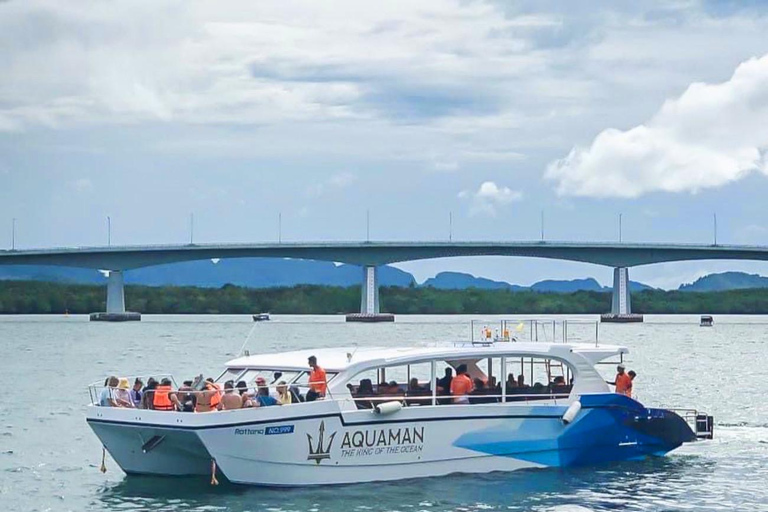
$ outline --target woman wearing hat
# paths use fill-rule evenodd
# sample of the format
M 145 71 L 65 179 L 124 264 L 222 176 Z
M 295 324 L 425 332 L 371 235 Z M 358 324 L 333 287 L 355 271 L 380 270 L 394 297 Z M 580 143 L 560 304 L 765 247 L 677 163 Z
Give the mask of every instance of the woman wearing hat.
M 133 408 L 134 406 L 133 402 L 130 395 L 130 384 L 128 378 L 120 378 L 117 388 L 114 394 L 115 400 L 119 407 Z

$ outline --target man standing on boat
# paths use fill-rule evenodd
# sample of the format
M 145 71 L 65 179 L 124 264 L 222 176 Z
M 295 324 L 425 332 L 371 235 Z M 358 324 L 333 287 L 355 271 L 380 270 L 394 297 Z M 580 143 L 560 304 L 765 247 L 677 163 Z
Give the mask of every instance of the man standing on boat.
M 632 379 L 625 371 L 625 367 L 622 363 L 617 366 L 617 374 L 613 382 L 607 381 L 607 383 L 615 386 L 615 391 L 616 393 L 631 397 L 632 383 Z
M 327 379 L 325 370 L 317 364 L 317 358 L 313 355 L 308 358 L 308 364 L 312 369 L 309 375 L 309 390 L 307 394 L 307 401 L 313 401 L 325 396 L 327 387 Z
M 457 376 L 452 379 L 450 386 L 451 395 L 453 395 L 453 403 L 469 403 L 469 394 L 474 388 L 472 381 L 467 373 L 467 364 L 460 364 L 456 369 Z

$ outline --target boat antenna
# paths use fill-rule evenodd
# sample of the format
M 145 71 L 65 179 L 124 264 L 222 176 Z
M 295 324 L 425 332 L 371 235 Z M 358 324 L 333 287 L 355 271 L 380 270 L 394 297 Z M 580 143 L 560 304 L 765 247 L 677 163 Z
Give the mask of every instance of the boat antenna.
M 238 356 L 245 355 L 250 355 L 245 349 L 250 339 L 258 324 L 258 322 L 254 323 L 247 336 L 239 352 L 238 351 Z

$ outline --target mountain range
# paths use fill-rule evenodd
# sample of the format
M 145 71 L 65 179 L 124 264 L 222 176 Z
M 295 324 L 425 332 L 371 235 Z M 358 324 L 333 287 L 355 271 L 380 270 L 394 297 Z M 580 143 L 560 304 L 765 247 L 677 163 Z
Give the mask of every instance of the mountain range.
M 125 283 L 153 286 L 193 286 L 217 288 L 229 284 L 255 288 L 279 287 L 306 284 L 341 286 L 360 285 L 363 270 L 358 266 L 309 260 L 261 258 L 223 259 L 215 263 L 210 260 L 184 262 L 137 269 L 125 272 Z M 412 274 L 391 266 L 384 266 L 379 269 L 379 283 L 383 286 L 420 286 L 441 289 L 464 289 L 468 288 L 567 293 L 583 290 L 601 292 L 610 291 L 611 287 L 601 285 L 593 278 L 566 280 L 542 280 L 528 287 L 489 279 L 459 272 L 441 272 L 419 285 Z M 70 283 L 105 284 L 105 279 L 102 273 L 96 270 L 51 266 L 22 265 L 18 266 L 0 266 L 0 280 L 31 280 Z M 693 282 L 679 286 L 679 291 L 714 291 L 750 288 L 768 288 L 768 277 L 740 272 L 726 272 L 704 276 Z M 653 288 L 645 284 L 632 281 L 629 288 L 634 291 Z

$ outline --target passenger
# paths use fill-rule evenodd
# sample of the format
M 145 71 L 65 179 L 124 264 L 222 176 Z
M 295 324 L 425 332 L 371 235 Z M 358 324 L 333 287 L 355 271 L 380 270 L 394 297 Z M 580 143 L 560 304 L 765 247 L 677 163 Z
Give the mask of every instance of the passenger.
M 625 373 L 625 367 L 622 363 L 617 366 L 617 374 L 613 382 L 607 381 L 607 383 L 615 386 L 615 392 L 627 396 L 631 396 L 632 379 L 629 375 Z
M 372 385 L 372 381 L 369 379 L 361 379 L 358 386 L 357 391 L 352 397 L 356 399 L 355 401 L 358 409 L 373 409 L 373 404 L 371 400 L 359 400 L 362 398 L 373 398 L 376 394 Z
M 142 390 L 142 404 L 141 408 L 146 409 L 153 409 L 153 402 L 154 394 L 158 383 L 153 377 L 149 377 L 146 387 Z
M 518 384 L 516 379 L 513 373 L 509 373 L 507 380 L 505 384 L 506 390 L 506 395 L 511 395 L 517 393 Z
M 317 364 L 317 358 L 313 355 L 308 358 L 308 363 L 311 368 L 311 371 L 309 375 L 309 392 L 308 390 L 306 401 L 314 401 L 325 396 L 327 388 L 327 378 L 325 370 Z
M 182 404 L 186 404 L 194 394 L 193 380 L 187 380 L 182 382 L 182 386 L 179 387 L 177 396 L 179 400 Z
M 388 396 L 401 397 L 405 396 L 405 392 L 401 389 L 398 383 L 394 379 L 388 383 Z
M 566 384 L 564 376 L 558 376 L 553 379 L 552 385 L 551 383 L 550 388 L 551 393 L 557 395 L 568 394 L 570 391 L 570 387 Z
M 431 405 L 432 402 L 431 397 L 431 391 L 427 388 L 419 385 L 418 379 L 414 377 L 410 379 L 406 395 L 408 398 L 405 402 L 409 405 Z M 416 397 L 422 397 L 420 398 L 414 398 Z
M 195 392 L 197 399 L 196 401 L 195 412 L 209 412 L 218 410 L 218 407 L 221 401 L 221 392 L 215 384 L 212 378 L 208 378 L 204 382 L 202 391 L 197 391 Z
M 114 397 L 114 392 L 115 388 L 119 385 L 119 379 L 115 376 L 109 376 L 105 381 L 104 387 L 100 394 L 99 399 L 99 405 L 103 407 L 120 407 Z
M 630 380 L 629 388 L 627 392 L 627 396 L 632 397 L 633 395 L 633 382 L 637 375 L 635 371 L 631 370 L 628 373 Z
M 171 411 L 178 409 L 182 410 L 182 404 L 179 403 L 178 398 L 172 390 L 172 383 L 170 379 L 164 378 L 156 387 L 153 394 L 153 400 L 152 404 L 154 410 Z
M 497 395 L 499 402 L 501 394 L 501 384 L 497 382 L 496 376 L 490 376 L 488 380 L 488 384 L 489 394 Z
M 451 383 L 453 376 L 452 368 L 449 367 L 445 369 L 444 377 L 437 380 L 438 395 L 449 395 L 450 393 Z
M 469 394 L 469 403 L 474 404 L 489 403 L 493 403 L 497 401 L 494 397 L 488 396 L 490 391 L 486 386 L 485 382 L 479 378 L 475 378 L 473 382 L 474 382 L 474 388 Z
M 243 406 L 243 401 L 239 394 L 235 393 L 234 383 L 231 379 L 224 383 L 224 393 L 221 399 L 221 409 L 226 410 L 241 409 Z
M 292 404 L 292 395 L 285 381 L 279 381 L 276 387 L 276 391 L 278 396 L 276 401 L 281 405 L 288 405 Z
M 128 378 L 120 378 L 118 384 L 117 388 L 114 392 L 114 398 L 118 405 L 118 407 L 130 408 L 134 407 L 130 392 L 130 386 Z
M 208 377 L 205 386 L 207 390 L 213 391 L 210 401 L 210 405 L 212 409 L 220 409 L 221 395 L 222 397 L 221 386 L 214 382 L 213 378 Z
M 530 388 L 531 387 L 526 384 L 525 383 L 525 378 L 523 374 L 519 374 L 517 380 L 517 387 L 521 389 L 521 390 Z
M 249 408 L 254 406 L 253 401 L 252 403 L 251 397 L 248 393 L 247 384 L 241 380 L 237 382 L 236 387 L 238 391 L 242 401 L 242 408 Z
M 142 393 L 143 383 L 141 379 L 137 377 L 134 382 L 133 387 L 130 392 L 130 397 L 133 404 L 134 408 L 140 408 L 142 403 Z
M 261 407 L 277 405 L 281 405 L 274 397 L 270 396 L 268 387 L 266 381 L 263 377 L 259 377 L 256 379 L 257 389 L 257 393 L 255 399 L 255 407 Z
M 460 364 L 456 370 L 457 374 L 455 378 L 452 379 L 450 391 L 453 398 L 453 403 L 469 403 L 468 394 L 473 390 L 473 385 L 471 380 L 467 373 L 467 368 L 466 364 Z

